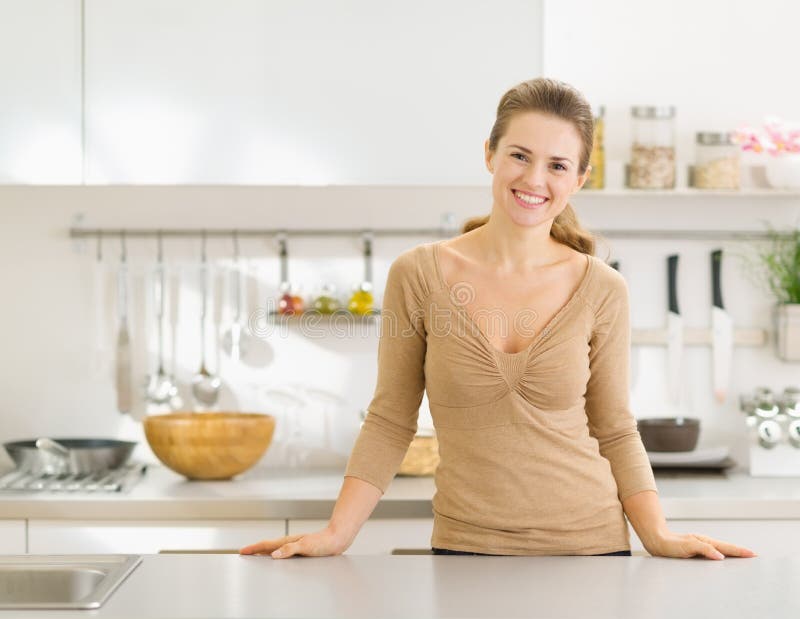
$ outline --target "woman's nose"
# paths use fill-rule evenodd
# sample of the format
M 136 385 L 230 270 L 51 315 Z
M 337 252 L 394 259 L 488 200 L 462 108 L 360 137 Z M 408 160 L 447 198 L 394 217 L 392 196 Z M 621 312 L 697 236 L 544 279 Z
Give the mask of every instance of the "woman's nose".
M 539 185 L 543 185 L 546 173 L 546 165 L 532 164 L 526 170 L 523 176 L 525 181 L 532 187 Z

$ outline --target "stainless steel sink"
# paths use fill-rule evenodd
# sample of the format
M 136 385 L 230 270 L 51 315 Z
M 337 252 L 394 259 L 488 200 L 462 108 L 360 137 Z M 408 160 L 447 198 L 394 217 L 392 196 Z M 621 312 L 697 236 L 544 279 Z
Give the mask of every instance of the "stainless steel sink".
M 92 609 L 100 607 L 110 595 L 141 562 L 141 557 L 137 555 L 14 555 L 0 557 L 0 609 L 20 609 L 27 608 L 50 609 Z

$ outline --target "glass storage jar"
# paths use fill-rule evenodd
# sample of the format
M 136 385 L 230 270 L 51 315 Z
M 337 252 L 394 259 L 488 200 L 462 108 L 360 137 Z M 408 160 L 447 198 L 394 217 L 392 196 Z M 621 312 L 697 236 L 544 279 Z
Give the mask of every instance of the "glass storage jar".
M 696 154 L 692 186 L 703 189 L 739 189 L 740 183 L 740 172 L 739 147 L 733 140 L 733 134 L 726 132 L 697 132 L 696 137 Z
M 628 171 L 628 186 L 632 188 L 645 189 L 669 189 L 675 187 L 675 135 L 674 128 L 675 106 L 635 106 L 631 108 L 632 122 L 632 135 L 631 158 Z
M 593 146 L 590 158 L 591 172 L 584 186 L 591 189 L 603 189 L 605 186 L 605 163 L 604 138 L 604 106 L 592 106 L 592 111 L 594 119 L 594 125 Z

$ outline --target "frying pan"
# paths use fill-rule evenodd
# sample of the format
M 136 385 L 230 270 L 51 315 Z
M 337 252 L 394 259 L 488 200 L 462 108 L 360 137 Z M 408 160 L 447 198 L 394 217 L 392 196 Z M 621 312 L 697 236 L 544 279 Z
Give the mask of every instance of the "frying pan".
M 65 438 L 61 439 L 44 439 L 7 442 L 2 445 L 16 465 L 17 469 L 34 472 L 55 473 L 67 473 L 75 475 L 85 475 L 120 467 L 126 463 L 137 443 L 136 442 L 108 439 Z M 60 450 L 59 445 L 63 446 L 66 451 Z

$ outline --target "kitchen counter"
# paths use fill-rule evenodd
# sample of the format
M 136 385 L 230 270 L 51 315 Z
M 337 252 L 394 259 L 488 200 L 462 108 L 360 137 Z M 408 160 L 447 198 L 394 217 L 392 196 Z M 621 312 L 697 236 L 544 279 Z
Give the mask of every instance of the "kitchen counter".
M 98 611 L 4 611 L 0 617 L 39 619 L 86 616 L 103 619 L 198 618 L 349 618 L 513 618 L 517 617 L 647 619 L 683 617 L 772 618 L 800 616 L 800 601 L 790 584 L 800 580 L 800 558 L 728 558 L 722 561 L 641 557 L 519 557 L 405 556 L 346 556 L 276 560 L 266 557 L 243 557 L 235 555 L 145 555 L 142 563 Z
M 217 519 L 329 519 L 343 479 L 343 471 L 327 469 L 252 470 L 234 481 L 201 482 L 188 480 L 160 466 L 150 466 L 144 478 L 126 493 L 0 493 L 0 519 L 153 519 L 162 520 Z M 726 474 L 713 473 L 690 475 L 673 472 L 655 475 L 661 502 L 668 519 L 800 519 L 800 485 L 797 478 L 752 478 L 744 470 L 729 470 Z M 372 518 L 432 518 L 431 499 L 435 491 L 433 479 L 429 477 L 396 477 L 375 510 Z

